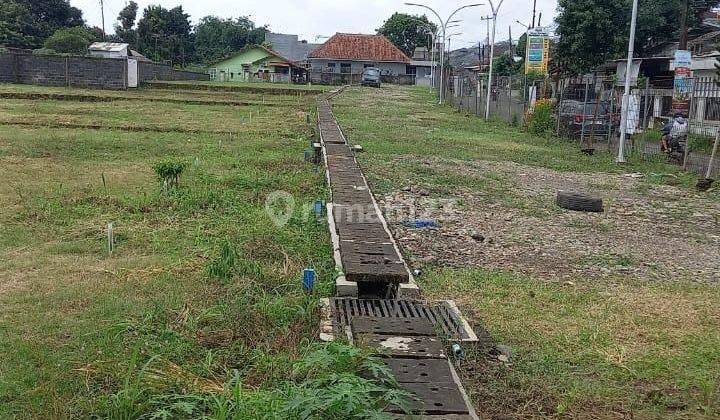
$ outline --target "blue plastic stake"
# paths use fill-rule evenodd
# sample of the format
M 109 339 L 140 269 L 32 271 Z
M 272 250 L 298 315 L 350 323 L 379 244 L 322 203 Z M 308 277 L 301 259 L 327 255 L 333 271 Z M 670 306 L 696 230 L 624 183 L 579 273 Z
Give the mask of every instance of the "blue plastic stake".
M 314 269 L 309 268 L 304 270 L 303 275 L 303 287 L 306 292 L 313 292 L 315 282 L 317 275 Z
M 314 204 L 314 212 L 317 220 L 319 220 L 323 218 L 325 214 L 325 201 L 323 200 L 316 200 Z

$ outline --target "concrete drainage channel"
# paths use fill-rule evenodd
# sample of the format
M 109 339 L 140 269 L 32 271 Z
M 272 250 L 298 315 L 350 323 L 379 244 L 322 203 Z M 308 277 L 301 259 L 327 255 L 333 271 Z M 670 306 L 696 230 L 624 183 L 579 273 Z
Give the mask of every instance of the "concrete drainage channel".
M 322 340 L 329 341 L 344 336 L 354 344 L 375 348 L 394 374 L 401 387 L 417 397 L 411 404 L 413 414 L 432 419 L 478 419 L 448 355 L 448 349 L 457 348 L 459 344 L 477 341 L 477 337 L 452 301 L 430 302 L 422 300 L 421 293 L 393 237 L 355 157 L 354 152 L 333 115 L 330 103 L 331 98 L 342 93 L 342 87 L 318 102 L 318 126 L 327 179 L 331 192 L 331 201 L 327 206 L 328 222 L 332 240 L 336 265 L 341 274 L 336 281 L 336 297 L 323 300 L 324 316 L 321 333 Z M 396 408 L 388 409 L 402 419 L 404 414 Z

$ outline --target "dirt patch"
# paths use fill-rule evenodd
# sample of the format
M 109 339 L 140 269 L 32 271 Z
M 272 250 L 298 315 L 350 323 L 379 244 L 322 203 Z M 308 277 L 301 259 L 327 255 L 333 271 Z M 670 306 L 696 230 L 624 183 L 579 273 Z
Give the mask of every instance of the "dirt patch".
M 452 195 L 434 196 L 431 185 L 418 185 L 380 198 L 385 207 L 414 207 L 415 213 L 439 222 L 438 228 L 422 229 L 409 228 L 396 218 L 391 228 L 415 266 L 432 265 L 456 267 L 478 266 L 488 269 L 503 269 L 552 280 L 592 279 L 618 276 L 649 280 L 684 279 L 707 283 L 720 282 L 720 203 L 707 195 L 672 186 L 651 184 L 634 175 L 564 173 L 506 162 L 465 162 L 433 159 L 424 163 L 429 171 L 454 172 L 468 178 L 481 178 L 490 174 L 497 181 L 492 188 L 453 188 Z M 590 192 L 604 198 L 606 211 L 601 215 L 561 210 L 553 204 L 558 190 Z M 455 204 L 450 206 L 437 204 L 444 199 Z

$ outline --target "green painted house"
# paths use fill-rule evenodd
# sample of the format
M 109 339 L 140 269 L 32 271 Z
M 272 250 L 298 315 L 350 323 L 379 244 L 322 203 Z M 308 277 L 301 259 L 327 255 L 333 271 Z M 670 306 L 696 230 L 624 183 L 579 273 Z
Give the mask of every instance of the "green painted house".
M 257 45 L 247 47 L 233 56 L 222 60 L 210 66 L 209 73 L 212 80 L 221 81 L 239 81 L 243 82 L 262 81 L 277 83 L 284 83 L 303 82 L 306 74 L 306 69 L 287 59 L 271 49 Z

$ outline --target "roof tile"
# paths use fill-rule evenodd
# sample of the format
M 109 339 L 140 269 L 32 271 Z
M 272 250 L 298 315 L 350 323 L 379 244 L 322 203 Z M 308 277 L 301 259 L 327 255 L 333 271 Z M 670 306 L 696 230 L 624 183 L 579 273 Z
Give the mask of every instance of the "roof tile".
M 385 37 L 380 35 L 345 34 L 339 33 L 332 37 L 324 44 L 309 54 L 309 58 L 348 60 L 410 63 L 411 61 L 404 53 Z

